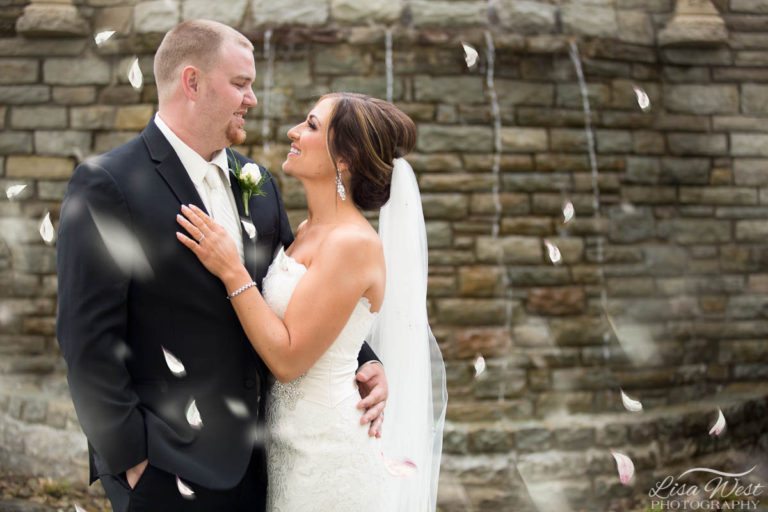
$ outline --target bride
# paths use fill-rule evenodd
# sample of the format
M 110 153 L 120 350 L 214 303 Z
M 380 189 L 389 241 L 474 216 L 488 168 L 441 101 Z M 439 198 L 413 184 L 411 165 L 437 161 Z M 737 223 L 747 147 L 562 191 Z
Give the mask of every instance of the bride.
M 282 170 L 301 181 L 307 194 L 308 218 L 299 226 L 293 245 L 277 254 L 264 280 L 262 296 L 240 261 L 235 244 L 225 230 L 198 208 L 183 206 L 179 222 L 188 234 L 176 233 L 179 241 L 192 250 L 209 271 L 222 280 L 248 338 L 277 380 L 272 390 L 267 420 L 270 426 L 268 508 L 271 512 L 314 511 L 422 511 L 435 509 L 446 395 L 443 363 L 426 319 L 426 237 L 418 187 L 412 169 L 402 157 L 415 145 L 416 128 L 411 119 L 389 102 L 354 93 L 333 93 L 321 98 L 304 121 L 287 132 L 292 144 Z M 369 437 L 365 426 L 359 424 L 356 405 L 360 398 L 354 378 L 359 350 L 366 337 L 382 359 L 390 384 L 387 421 L 381 440 Z M 359 210 L 380 210 L 378 235 Z

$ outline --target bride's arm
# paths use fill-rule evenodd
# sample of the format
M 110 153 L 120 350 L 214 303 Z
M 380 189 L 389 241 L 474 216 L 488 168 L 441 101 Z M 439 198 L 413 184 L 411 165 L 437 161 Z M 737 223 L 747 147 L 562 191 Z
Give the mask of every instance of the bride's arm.
M 337 337 L 348 320 L 360 298 L 372 284 L 375 270 L 376 246 L 363 236 L 337 231 L 331 233 L 313 259 L 312 264 L 294 290 L 283 321 L 272 311 L 254 285 L 230 300 L 245 332 L 253 346 L 278 380 L 285 382 L 292 380 L 306 372 L 320 357 Z M 179 222 L 194 239 L 177 232 L 177 238 L 197 256 L 207 269 L 222 280 L 229 294 L 253 281 L 238 257 L 234 243 L 224 229 L 199 210 L 183 207 L 184 216 L 179 216 Z M 202 244 L 195 242 L 204 236 Z

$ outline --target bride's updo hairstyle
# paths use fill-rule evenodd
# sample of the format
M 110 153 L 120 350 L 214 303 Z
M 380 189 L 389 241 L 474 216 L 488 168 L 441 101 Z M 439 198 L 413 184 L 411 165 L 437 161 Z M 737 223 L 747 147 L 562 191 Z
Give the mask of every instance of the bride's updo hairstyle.
M 343 161 L 347 164 L 351 177 L 350 192 L 355 205 L 364 210 L 378 210 L 389 200 L 394 158 L 404 157 L 413 149 L 416 139 L 416 128 L 414 122 L 404 113 L 391 103 L 362 94 L 342 92 L 324 95 L 320 100 L 329 98 L 335 101 L 330 116 L 327 139 L 328 148 L 334 166 L 338 168 L 338 161 Z

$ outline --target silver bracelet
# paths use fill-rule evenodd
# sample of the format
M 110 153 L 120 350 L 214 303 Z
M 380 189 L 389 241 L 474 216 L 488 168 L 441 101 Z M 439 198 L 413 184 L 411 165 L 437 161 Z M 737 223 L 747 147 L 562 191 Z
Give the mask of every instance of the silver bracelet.
M 239 295 L 248 289 L 257 285 L 256 284 L 253 280 L 251 282 L 244 285 L 234 291 L 229 295 L 227 296 L 227 300 L 230 300 Z

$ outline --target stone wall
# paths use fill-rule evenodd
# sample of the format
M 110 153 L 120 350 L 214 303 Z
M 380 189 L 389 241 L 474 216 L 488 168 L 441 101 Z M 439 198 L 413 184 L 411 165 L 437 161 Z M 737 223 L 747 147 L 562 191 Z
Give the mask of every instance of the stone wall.
M 392 99 L 418 123 L 418 145 L 410 159 L 419 177 L 430 243 L 430 314 L 448 366 L 450 400 L 441 501 L 446 509 L 519 510 L 520 482 L 530 484 L 525 472 L 561 478 L 568 498 L 586 506 L 626 495 L 616 488 L 609 448 L 653 442 L 656 427 L 623 424 L 620 388 L 680 429 L 657 432 L 669 445 L 696 438 L 683 461 L 722 450 L 750 450 L 765 431 L 765 401 L 737 394 L 745 389 L 760 395 L 768 370 L 768 222 L 768 1 L 581 0 L 539 1 L 406 0 L 245 2 L 90 0 L 35 2 L 1 0 L 0 21 L 0 186 L 28 185 L 14 200 L 0 200 L 0 408 L 8 419 L 0 434 L 16 438 L 19 422 L 78 430 L 61 379 L 63 368 L 54 340 L 55 248 L 39 239 L 38 226 L 47 211 L 55 223 L 68 176 L 79 159 L 108 150 L 136 135 L 153 114 L 152 55 L 164 31 L 183 19 L 208 16 L 240 28 L 256 45 L 259 107 L 248 114 L 249 138 L 242 149 L 277 173 L 293 224 L 303 218 L 305 205 L 300 187 L 278 171 L 288 148 L 285 134 L 322 92 L 349 90 L 387 96 L 387 32 L 392 40 Z M 736 392 L 731 411 L 746 426 L 732 429 L 730 441 L 714 445 L 690 426 L 706 422 L 709 396 Z M 593 176 L 580 85 L 569 52 L 571 41 L 579 47 L 586 80 L 599 176 Z M 662 469 L 673 463 L 652 443 L 638 469 Z M 0 451 L 6 465 L 40 444 L 36 441 Z M 143 87 L 133 88 L 127 75 L 136 57 L 144 77 Z M 478 64 L 467 67 L 462 42 L 477 48 Z M 554 461 L 565 461 L 577 473 L 547 473 Z M 92 36 L 107 29 L 117 34 L 98 46 Z M 552 264 L 546 241 L 559 249 L 562 263 Z M 563 204 L 574 205 L 575 219 L 564 223 Z M 705 407 L 683 413 L 676 409 L 696 401 Z M 582 413 L 591 415 L 587 425 L 570 427 Z M 489 41 L 495 47 L 493 73 L 489 74 Z M 651 109 L 637 104 L 645 92 Z

